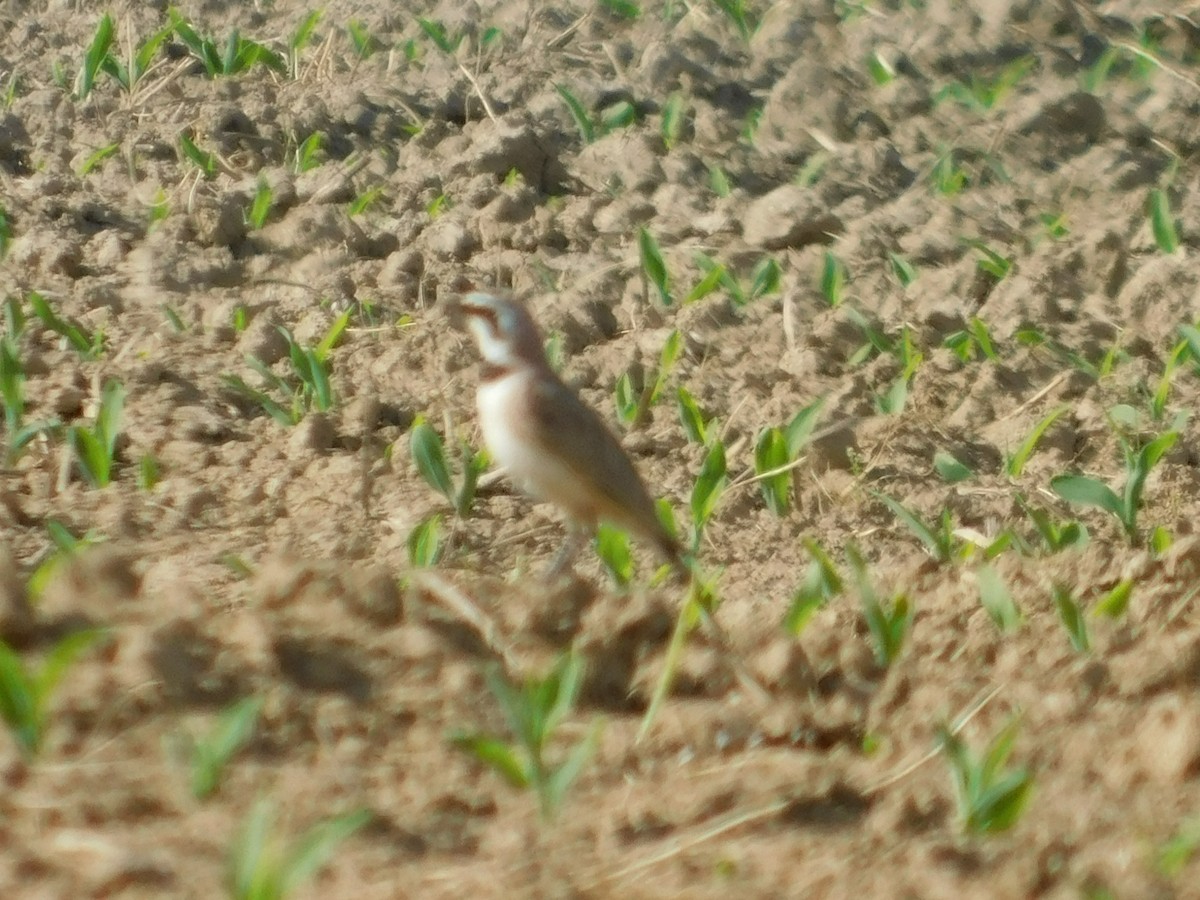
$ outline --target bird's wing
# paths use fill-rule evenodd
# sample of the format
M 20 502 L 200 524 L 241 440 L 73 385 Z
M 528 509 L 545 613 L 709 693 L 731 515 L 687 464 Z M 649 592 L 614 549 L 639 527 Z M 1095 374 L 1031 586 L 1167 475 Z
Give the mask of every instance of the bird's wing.
M 582 483 L 592 484 L 617 510 L 629 510 L 643 530 L 655 530 L 658 521 L 654 505 L 643 482 L 618 440 L 596 412 L 589 407 L 559 380 L 540 379 L 536 386 L 537 396 L 531 406 L 535 439 L 554 457 L 566 462 Z

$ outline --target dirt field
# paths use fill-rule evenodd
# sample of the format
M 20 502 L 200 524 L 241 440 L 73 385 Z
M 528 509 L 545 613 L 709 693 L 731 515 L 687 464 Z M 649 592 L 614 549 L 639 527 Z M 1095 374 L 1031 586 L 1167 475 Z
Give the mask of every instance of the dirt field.
M 0 481 L 0 633 L 33 670 L 62 636 L 90 623 L 110 633 L 69 669 L 49 702 L 45 739 L 36 758 L 0 733 L 0 895 L 7 897 L 216 897 L 227 890 L 227 861 L 258 801 L 271 799 L 286 837 L 353 809 L 371 816 L 296 897 L 1200 897 L 1200 549 L 1198 357 L 1181 338 L 1198 319 L 1200 6 L 1134 3 L 750 1 L 747 38 L 715 2 L 646 4 L 635 19 L 604 3 L 328 3 L 307 44 L 288 54 L 307 4 L 183 2 L 181 14 L 222 52 L 233 29 L 281 55 L 285 65 L 209 77 L 177 30 L 128 92 L 103 69 L 87 97 L 77 77 L 103 10 L 90 3 L 0 0 L 0 292 L 28 321 L 4 326 L 25 371 L 25 419 L 91 427 L 106 382 L 126 389 L 111 486 L 96 489 L 83 476 L 59 427 L 15 452 Z M 565 535 L 557 515 L 490 479 L 462 518 L 416 471 L 408 437 L 418 415 L 449 439 L 477 445 L 475 349 L 438 304 L 468 284 L 505 288 L 528 300 L 572 383 L 615 426 L 651 486 L 685 523 L 705 451 L 679 424 L 677 389 L 689 391 L 727 452 L 729 484 L 701 541 L 700 565 L 719 576 L 720 620 L 770 700 L 755 699 L 702 628 L 690 637 L 673 688 L 644 741 L 635 740 L 683 598 L 640 546 L 633 586 L 620 591 L 590 549 L 565 583 L 541 577 Z M 580 699 L 549 746 L 558 761 L 602 719 L 599 741 L 551 824 L 539 820 L 537 800 L 450 742 L 463 730 L 509 736 L 486 673 L 504 655 L 514 680 L 545 672 L 574 643 L 588 667 Z M 1033 793 L 1010 831 L 967 832 L 937 729 L 946 724 L 977 754 L 1019 715 L 1009 768 L 1029 770 Z M 317 345 L 346 310 L 350 323 L 328 356 L 334 404 L 284 426 L 230 376 L 292 408 L 247 358 L 292 377 L 284 325 L 302 348 Z M 790 510 L 775 514 L 752 477 L 759 436 L 823 396 L 819 439 L 798 454 Z M 1179 436 L 1149 473 L 1129 536 L 1113 513 L 1060 499 L 1051 479 L 1082 473 L 1124 491 L 1129 454 L 1174 429 Z M 223 710 L 249 696 L 263 703 L 257 727 L 208 800 L 192 796 L 190 742 L 211 733 Z M 844 551 L 858 545 L 880 598 L 906 596 L 915 613 L 897 658 L 882 665 Z M 624 372 L 652 381 L 672 329 L 683 349 L 643 422 L 619 426 L 613 391 Z M 793 635 L 783 624 L 812 564 L 806 537 L 828 552 L 845 584 Z M 113 1 L 114 59 L 168 24 L 166 4 Z M 936 525 L 947 510 L 946 560 L 937 561 L 880 494 Z M 441 560 L 414 574 L 409 535 L 441 513 Z M 1087 526 L 1086 546 L 1051 547 L 1027 510 Z M 100 350 L 82 354 L 31 311 L 35 291 Z M 672 303 L 642 274 L 640 227 L 662 248 Z M 980 600 L 998 575 L 1021 617 L 1002 631 Z M 1022 467 L 1020 447 L 1041 420 L 1061 408 Z M 772 259 L 781 279 L 753 297 L 752 276 Z M 712 265 L 727 267 L 711 293 L 686 302 Z M 64 553 L 52 540 L 56 522 L 88 546 Z M 1167 200 L 1166 228 L 1151 227 L 1152 195 Z M 181 133 L 192 140 L 210 175 L 181 151 Z M 417 19 L 443 26 L 443 51 Z M 1122 583 L 1132 588 L 1126 610 L 1111 608 Z M 582 130 L 558 86 L 580 102 Z

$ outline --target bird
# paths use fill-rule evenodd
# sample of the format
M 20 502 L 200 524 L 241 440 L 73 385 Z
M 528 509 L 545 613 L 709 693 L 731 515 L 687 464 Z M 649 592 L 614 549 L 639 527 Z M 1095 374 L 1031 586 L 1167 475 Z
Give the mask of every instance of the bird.
M 461 296 L 451 306 L 476 342 L 482 361 L 476 400 L 483 440 L 494 460 L 516 486 L 535 499 L 555 505 L 567 515 L 574 533 L 549 571 L 561 570 L 579 548 L 580 538 L 593 534 L 601 523 L 613 524 L 649 542 L 678 573 L 688 578 L 691 568 L 681 545 L 659 519 L 654 501 L 631 459 L 600 415 L 560 378 L 546 358 L 542 336 L 527 307 L 511 296 L 497 292 L 474 291 Z

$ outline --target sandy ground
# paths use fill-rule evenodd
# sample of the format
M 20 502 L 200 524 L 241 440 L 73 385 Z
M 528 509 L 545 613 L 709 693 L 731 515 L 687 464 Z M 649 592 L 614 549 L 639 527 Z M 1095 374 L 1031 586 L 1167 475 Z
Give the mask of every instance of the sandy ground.
M 1200 19 L 1139 3 L 749 2 L 758 30 L 746 41 L 713 3 L 650 4 L 633 20 L 598 4 L 331 3 L 290 70 L 210 78 L 175 38 L 130 93 L 105 73 L 85 100 L 71 90 L 100 15 L 89 4 L 0 1 L 0 203 L 7 225 L 0 291 L 30 316 L 30 291 L 104 343 L 89 360 L 32 316 L 15 341 L 25 372 L 26 418 L 90 425 L 105 382 L 127 390 L 112 486 L 89 487 L 58 431 L 29 444 L 0 479 L 0 633 L 33 668 L 61 635 L 88 623 L 110 630 L 53 695 L 43 751 L 31 761 L 0 734 L 0 893 L 7 897 L 219 896 L 239 830 L 260 797 L 273 800 L 287 836 L 354 808 L 371 816 L 297 896 L 1200 897 L 1200 650 L 1197 434 L 1198 363 L 1184 352 L 1164 383 L 1180 325 L 1195 324 Z M 644 741 L 635 740 L 683 595 L 678 585 L 656 582 L 644 547 L 633 586 L 618 590 L 589 550 L 566 582 L 540 576 L 564 537 L 559 518 L 494 481 L 462 518 L 417 474 L 408 446 L 415 417 L 477 446 L 475 351 L 437 304 L 469 283 L 507 288 L 529 301 L 572 382 L 618 429 L 612 391 L 624 372 L 651 379 L 673 329 L 683 350 L 644 422 L 621 433 L 649 484 L 684 520 L 705 451 L 680 428 L 675 391 L 688 390 L 727 449 L 730 486 L 702 540 L 701 565 L 719 576 L 720 620 L 770 700 L 756 702 L 703 631 L 689 639 L 674 688 Z M 535 801 L 449 742 L 457 731 L 507 732 L 485 673 L 503 655 L 514 678 L 542 672 L 573 643 L 588 665 L 581 699 L 549 747 L 557 760 L 602 717 L 599 743 L 551 825 L 540 822 Z M 966 835 L 936 729 L 949 722 L 976 752 L 1019 714 L 1010 767 L 1027 767 L 1035 782 L 1025 814 L 1003 835 Z M 898 659 L 879 665 L 856 589 L 833 595 L 796 636 L 782 625 L 811 564 L 803 539 L 818 540 L 851 585 L 844 548 L 861 546 L 880 596 L 906 595 L 916 614 Z M 310 347 L 348 310 L 350 324 L 329 357 L 335 406 L 285 427 L 229 385 L 231 375 L 270 392 L 248 358 L 291 372 L 280 324 Z M 1059 500 L 1050 479 L 1079 472 L 1123 488 L 1124 455 L 1175 427 L 1180 436 L 1148 478 L 1132 540 L 1107 512 Z M 751 476 L 758 437 L 822 396 L 824 436 L 799 456 L 788 512 L 772 513 Z M 237 699 L 261 698 L 259 725 L 210 800 L 191 796 L 189 747 Z M 233 29 L 281 53 L 309 7 L 281 0 L 261 5 L 185 2 L 182 13 L 220 46 Z M 981 543 L 1009 528 L 1020 538 L 991 562 L 1022 615 L 1018 627 L 1001 632 L 980 602 Z M 937 562 L 878 496 L 886 493 L 931 522 L 949 510 L 955 559 Z M 720 262 L 747 293 L 755 266 L 778 263 L 780 289 L 740 300 L 728 286 L 684 303 L 706 274 L 698 253 Z M 166 24 L 163 5 L 117 1 L 117 53 Z M 440 512 L 444 547 L 435 568 L 414 574 L 407 546 L 413 527 Z M 642 279 L 637 235 L 643 225 L 658 240 L 671 278 L 670 306 Z M 1055 550 L 1039 537 L 1026 507 L 1087 526 L 1087 546 Z M 50 523 L 100 540 L 58 560 L 48 583 L 26 584 L 54 553 Z M 1164 254 L 1146 216 L 1152 189 L 1168 198 L 1182 245 Z M 1082 609 L 1091 647 L 1071 646 L 1054 591 Z M 832 309 L 820 287 L 827 250 L 846 268 L 841 303 Z M 1040 420 L 1062 407 L 1018 476 L 1006 464 Z M 894 406 L 904 336 L 920 355 L 899 413 Z M 1133 584 L 1127 611 L 1113 618 L 1094 611 L 1123 579 Z M 209 179 L 180 154 L 181 132 L 215 157 Z M 418 15 L 464 37 L 452 56 L 434 46 Z M 556 85 L 578 97 L 596 131 L 586 144 Z M 273 199 L 260 227 L 247 214 L 260 181 Z M 972 472 L 952 483 L 934 464 L 950 453 Z M 662 136 L 672 96 L 684 114 L 671 141 Z M 358 58 L 346 27 L 371 35 L 371 54 Z M 978 319 L 992 346 L 955 337 Z M 1174 543 L 1153 550 L 1149 537 L 1160 526 Z

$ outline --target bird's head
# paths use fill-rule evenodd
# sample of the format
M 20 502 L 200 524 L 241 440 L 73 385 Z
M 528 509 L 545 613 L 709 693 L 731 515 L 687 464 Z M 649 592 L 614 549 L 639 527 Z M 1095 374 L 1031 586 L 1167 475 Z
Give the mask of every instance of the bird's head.
M 545 359 L 541 336 L 531 316 L 522 304 L 511 298 L 484 292 L 472 292 L 461 297 L 455 306 L 455 310 L 477 343 L 481 355 L 487 364 L 504 369 L 522 365 L 545 366 Z

